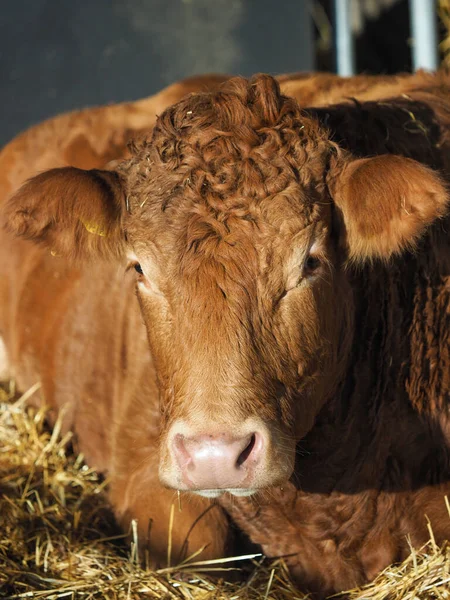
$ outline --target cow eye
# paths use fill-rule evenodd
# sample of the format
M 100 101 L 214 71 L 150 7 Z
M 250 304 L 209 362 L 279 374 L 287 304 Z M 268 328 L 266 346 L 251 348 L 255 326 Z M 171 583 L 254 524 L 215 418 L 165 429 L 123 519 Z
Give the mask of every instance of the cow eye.
M 141 265 L 139 263 L 135 263 L 134 266 L 135 271 L 139 274 L 142 275 L 143 275 L 143 271 Z
M 320 259 L 316 256 L 312 255 L 309 255 L 309 256 L 305 262 L 304 267 L 304 275 L 308 276 L 314 274 L 316 270 L 320 267 L 321 263 Z

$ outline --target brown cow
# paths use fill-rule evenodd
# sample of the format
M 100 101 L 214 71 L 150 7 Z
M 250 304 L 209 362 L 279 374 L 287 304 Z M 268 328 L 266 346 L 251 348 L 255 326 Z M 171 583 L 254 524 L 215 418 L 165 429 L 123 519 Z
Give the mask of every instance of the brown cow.
M 229 517 L 271 556 L 285 555 L 299 584 L 322 595 L 367 582 L 384 567 L 408 554 L 407 535 L 416 547 L 428 540 L 427 517 L 439 542 L 450 536 L 450 524 L 443 496 L 450 491 L 450 427 L 448 406 L 450 385 L 450 261 L 447 183 L 449 179 L 450 79 L 444 73 L 387 78 L 281 77 L 282 95 L 274 78 L 232 79 L 217 89 L 188 96 L 160 115 L 152 134 L 130 145 L 131 156 L 106 169 L 55 168 L 31 179 L 5 204 L 2 215 L 9 233 L 3 233 L 0 257 L 0 328 L 12 372 L 22 389 L 40 379 L 43 399 L 56 410 L 64 406 L 66 424 L 76 431 L 79 446 L 91 464 L 109 473 L 113 506 L 124 527 L 135 517 L 155 565 L 167 559 L 168 515 L 178 489 L 182 491 L 182 512 L 175 511 L 172 548 L 176 559 L 207 545 L 204 558 L 234 551 Z M 107 152 L 95 152 L 109 160 L 116 157 Z

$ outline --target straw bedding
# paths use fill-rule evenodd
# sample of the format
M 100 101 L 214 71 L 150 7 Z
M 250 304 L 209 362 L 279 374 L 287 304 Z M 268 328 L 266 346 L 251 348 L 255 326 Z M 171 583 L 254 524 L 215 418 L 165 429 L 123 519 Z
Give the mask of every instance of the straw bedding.
M 133 530 L 127 538 L 116 528 L 105 494 L 106 482 L 71 451 L 70 433 L 62 438 L 57 424 L 52 432 L 45 425 L 45 410 L 26 409 L 26 400 L 36 389 L 17 399 L 10 384 L 0 389 L 0 596 L 4 598 L 77 598 L 137 599 L 141 598 L 222 600 L 267 599 L 286 600 L 307 598 L 291 583 L 282 560 L 271 562 L 259 555 L 218 565 L 203 563 L 194 556 L 188 562 L 153 573 L 142 567 Z M 389 567 L 370 585 L 361 590 L 353 590 L 347 595 L 351 600 L 418 599 L 450 599 L 450 545 L 439 548 L 434 544 L 430 528 L 430 544 L 420 552 L 414 552 L 403 564 Z M 239 564 L 246 564 L 238 583 L 229 583 L 220 577 L 228 575 L 228 570 L 239 568 Z M 208 572 L 224 569 L 214 578 Z

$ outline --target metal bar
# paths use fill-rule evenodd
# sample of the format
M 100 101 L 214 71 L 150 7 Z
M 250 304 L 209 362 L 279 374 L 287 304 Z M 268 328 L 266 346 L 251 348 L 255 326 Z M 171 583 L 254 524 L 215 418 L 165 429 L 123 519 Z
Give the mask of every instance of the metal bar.
M 351 27 L 351 0 L 334 0 L 335 45 L 336 61 L 336 69 L 338 74 L 344 76 L 349 76 L 355 74 L 355 60 L 353 42 Z
M 436 4 L 435 0 L 410 0 L 409 6 L 410 10 L 410 20 L 412 39 L 413 43 L 412 50 L 413 66 L 414 70 L 421 68 L 429 70 L 436 70 L 438 66 L 437 24 Z

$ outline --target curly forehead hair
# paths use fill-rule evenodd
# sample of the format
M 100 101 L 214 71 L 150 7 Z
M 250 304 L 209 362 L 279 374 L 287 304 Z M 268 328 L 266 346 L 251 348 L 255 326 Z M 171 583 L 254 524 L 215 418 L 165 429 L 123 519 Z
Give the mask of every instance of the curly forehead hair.
M 281 94 L 277 81 L 269 75 L 258 75 L 248 79 L 237 77 L 225 82 L 217 91 L 190 95 L 164 112 L 158 119 L 151 140 L 145 140 L 131 149 L 134 155 L 129 176 L 134 175 L 130 197 L 136 196 L 134 204 L 142 202 L 142 193 L 150 196 L 150 190 L 144 190 L 138 183 L 144 179 L 153 181 L 151 195 L 154 200 L 159 196 L 164 208 L 182 187 L 184 197 L 193 195 L 197 198 L 207 199 L 209 206 L 220 201 L 222 208 L 227 208 L 238 198 L 256 201 L 279 193 L 296 184 L 308 185 L 323 168 L 323 160 L 316 160 L 324 155 L 329 144 L 327 137 L 315 120 L 302 113 L 296 101 Z

